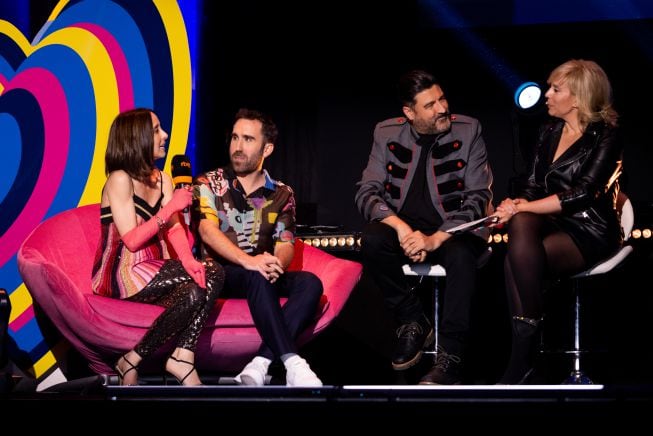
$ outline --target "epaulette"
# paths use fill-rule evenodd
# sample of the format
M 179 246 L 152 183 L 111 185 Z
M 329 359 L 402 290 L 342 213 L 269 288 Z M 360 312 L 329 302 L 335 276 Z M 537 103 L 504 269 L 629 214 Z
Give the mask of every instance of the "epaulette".
M 451 114 L 450 118 L 452 123 L 470 123 L 472 119 L 469 116 L 457 114 Z
M 382 121 L 378 123 L 378 127 L 383 127 L 400 126 L 406 124 L 409 120 L 405 117 L 394 117 L 396 118 L 392 118 Z

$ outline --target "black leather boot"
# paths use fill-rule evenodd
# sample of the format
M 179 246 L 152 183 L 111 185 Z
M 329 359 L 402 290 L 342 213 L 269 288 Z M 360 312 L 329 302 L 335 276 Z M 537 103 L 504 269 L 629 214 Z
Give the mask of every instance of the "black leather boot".
M 534 344 L 537 330 L 540 320 L 524 317 L 514 316 L 512 320 L 512 348 L 508 366 L 498 384 L 524 384 L 533 372 L 533 365 L 535 348 Z

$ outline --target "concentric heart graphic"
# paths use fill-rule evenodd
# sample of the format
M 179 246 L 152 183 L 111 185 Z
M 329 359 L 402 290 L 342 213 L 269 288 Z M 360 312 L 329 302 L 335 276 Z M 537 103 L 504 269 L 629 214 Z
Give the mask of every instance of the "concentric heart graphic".
M 15 255 L 21 243 L 38 224 L 50 216 L 79 205 L 99 202 L 101 188 L 104 182 L 104 155 L 109 126 L 119 111 L 134 107 L 152 107 L 170 134 L 168 157 L 184 152 L 188 137 L 191 107 L 191 65 L 187 34 L 180 5 L 174 0 L 135 1 L 131 0 L 79 0 L 59 2 L 41 31 L 31 44 L 12 23 L 0 20 L 0 132 L 1 137 L 0 186 L 0 285 L 9 291 L 12 308 L 9 325 L 11 359 L 22 368 L 40 379 L 56 369 L 56 360 L 36 322 L 31 299 L 18 272 Z M 169 170 L 168 160 L 164 169 Z

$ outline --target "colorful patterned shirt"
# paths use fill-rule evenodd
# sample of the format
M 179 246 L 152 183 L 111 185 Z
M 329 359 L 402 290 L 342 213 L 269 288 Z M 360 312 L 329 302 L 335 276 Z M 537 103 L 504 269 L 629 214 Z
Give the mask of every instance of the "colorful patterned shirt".
M 274 245 L 278 242 L 294 242 L 294 234 L 296 225 L 294 192 L 290 187 L 279 181 L 273 180 L 264 169 L 265 185 L 246 196 L 235 174 L 229 166 L 202 174 L 196 178 L 194 190 L 196 221 L 207 219 L 218 224 L 221 231 L 236 245 L 246 253 L 254 255 L 265 252 L 274 253 Z M 205 244 L 202 244 L 202 257 L 211 257 L 219 261 L 225 261 Z

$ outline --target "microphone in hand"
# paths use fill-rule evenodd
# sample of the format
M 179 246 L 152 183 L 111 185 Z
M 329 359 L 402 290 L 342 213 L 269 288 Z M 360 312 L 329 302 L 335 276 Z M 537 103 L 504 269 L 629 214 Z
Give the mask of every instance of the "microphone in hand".
M 192 184 L 192 172 L 190 159 L 186 155 L 178 154 L 173 156 L 171 164 L 172 180 L 175 189 L 186 188 L 190 187 Z M 188 212 L 188 207 L 183 209 L 184 214 Z

